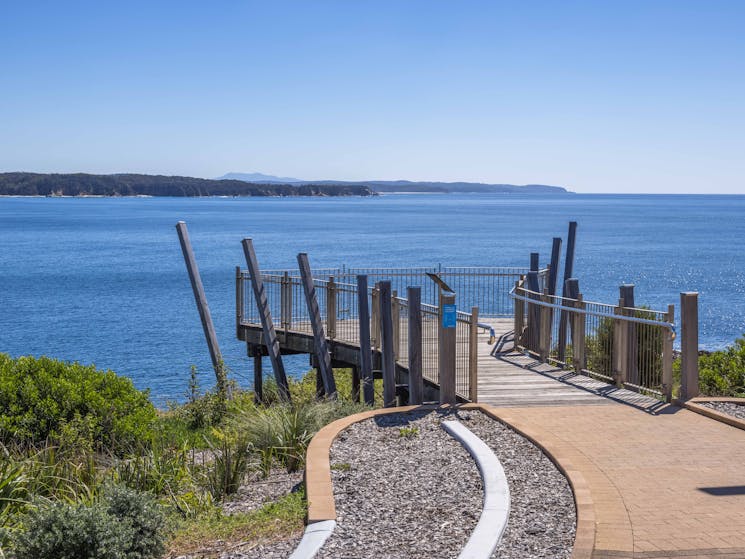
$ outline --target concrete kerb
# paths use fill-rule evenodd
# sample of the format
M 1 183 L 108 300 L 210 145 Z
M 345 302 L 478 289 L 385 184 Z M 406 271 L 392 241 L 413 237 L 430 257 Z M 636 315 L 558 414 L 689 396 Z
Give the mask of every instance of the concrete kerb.
M 740 429 L 745 430 L 745 420 L 737 418 L 728 414 L 720 412 L 714 409 L 701 405 L 703 403 L 734 403 L 740 405 L 745 409 L 745 398 L 717 397 L 698 397 L 685 401 L 678 401 L 677 404 L 691 411 Z
M 572 463 L 566 455 L 568 449 L 563 448 L 564 443 L 543 430 L 510 420 L 508 409 L 501 410 L 480 404 L 463 404 L 455 407 L 459 409 L 479 410 L 493 419 L 502 423 L 535 444 L 550 458 L 568 480 L 573 490 L 577 517 L 577 524 L 572 559 L 590 559 L 595 546 L 596 518 L 592 497 L 587 483 L 583 475 Z M 330 450 L 334 440 L 345 429 L 355 423 L 380 415 L 395 413 L 403 413 L 419 410 L 435 410 L 441 406 L 424 405 L 426 406 L 408 406 L 371 410 L 339 419 L 326 426 L 315 435 L 307 449 L 305 476 L 308 510 L 307 523 L 311 524 L 325 521 L 336 520 L 336 513 L 330 467 Z

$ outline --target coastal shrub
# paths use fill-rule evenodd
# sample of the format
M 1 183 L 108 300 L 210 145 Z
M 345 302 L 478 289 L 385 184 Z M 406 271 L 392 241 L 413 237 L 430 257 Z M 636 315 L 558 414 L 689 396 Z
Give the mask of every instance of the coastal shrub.
M 145 392 L 135 389 L 130 379 L 89 366 L 61 361 L 45 357 L 36 358 L 28 356 L 13 359 L 5 354 L 0 354 L 0 440 L 5 443 L 11 442 L 31 445 L 49 441 L 65 446 L 79 448 L 87 445 L 98 450 L 123 453 L 149 442 L 151 426 L 156 416 L 156 411 Z
M 722 350 L 700 355 L 699 360 L 699 386 L 702 394 L 712 396 L 745 397 L 745 336 L 736 340 L 734 344 Z
M 165 550 L 164 535 L 165 517 L 152 496 L 123 488 L 110 487 L 101 499 L 91 504 L 41 503 L 27 514 L 24 520 L 24 529 L 14 534 L 12 546 L 15 559 L 155 559 L 161 557 Z
M 212 452 L 212 460 L 206 463 L 203 467 L 205 486 L 214 500 L 221 500 L 228 496 L 236 493 L 242 483 L 249 468 L 249 446 L 245 436 L 215 429 L 211 437 L 206 438 Z

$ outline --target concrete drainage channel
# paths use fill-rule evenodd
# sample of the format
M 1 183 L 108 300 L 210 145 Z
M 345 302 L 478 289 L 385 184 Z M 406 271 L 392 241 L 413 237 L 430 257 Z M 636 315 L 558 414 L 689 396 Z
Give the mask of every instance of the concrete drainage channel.
M 450 420 L 441 422 L 443 429 L 466 449 L 475 461 L 481 476 L 484 492 L 482 513 L 476 526 L 458 558 L 463 559 L 488 559 L 497 547 L 507 526 L 510 508 L 510 492 L 503 467 L 492 450 L 477 436 L 458 421 Z M 312 523 L 308 525 L 301 540 L 289 559 L 313 559 L 333 532 L 336 525 L 334 519 Z

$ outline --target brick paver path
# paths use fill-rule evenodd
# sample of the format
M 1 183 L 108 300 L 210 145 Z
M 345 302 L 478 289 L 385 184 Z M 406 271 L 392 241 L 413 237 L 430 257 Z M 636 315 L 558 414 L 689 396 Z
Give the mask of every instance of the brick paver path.
M 594 557 L 634 557 L 745 558 L 745 431 L 726 425 L 684 409 L 668 406 L 655 415 L 624 404 L 614 403 L 610 405 L 589 406 L 515 407 L 499 409 L 499 414 L 519 425 L 523 424 L 558 442 L 562 452 L 584 476 L 590 488 L 595 510 L 597 525 Z

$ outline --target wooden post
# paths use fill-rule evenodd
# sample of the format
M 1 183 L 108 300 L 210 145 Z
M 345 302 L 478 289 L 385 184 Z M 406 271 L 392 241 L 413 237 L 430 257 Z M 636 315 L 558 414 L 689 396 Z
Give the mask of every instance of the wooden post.
M 358 403 L 360 399 L 360 384 L 361 386 L 360 377 L 359 366 L 353 364 L 351 368 L 352 377 L 352 381 L 351 398 L 353 402 Z
M 539 352 L 538 347 L 539 345 L 541 310 L 538 304 L 532 303 L 528 303 L 528 349 L 535 354 Z M 540 291 L 537 271 L 529 271 L 527 278 L 527 290 L 533 293 L 528 294 L 528 299 L 538 299 L 540 296 Z
M 398 361 L 400 354 L 400 304 L 398 300 L 397 290 L 392 292 L 392 314 L 393 336 L 393 343 L 394 361 Z
M 562 293 L 563 298 L 569 296 L 566 290 L 566 280 L 573 277 L 573 272 L 576 238 L 576 234 L 577 222 L 569 222 L 568 239 L 566 250 L 563 288 Z M 563 362 L 565 359 L 565 351 L 567 335 L 568 317 L 567 311 L 561 311 L 560 316 L 558 335 L 558 341 L 559 349 L 558 360 Z
M 408 350 L 409 372 L 409 404 L 414 405 L 420 405 L 423 401 L 423 375 L 422 370 L 423 366 L 422 355 L 422 327 L 421 304 L 421 287 L 407 287 L 408 311 Z
M 673 376 L 673 343 L 674 339 L 672 331 L 666 329 L 663 335 L 662 360 L 662 391 L 666 402 L 672 402 Z M 666 319 L 668 323 L 674 324 L 674 305 L 669 304 Z
M 478 325 L 479 307 L 472 307 L 471 312 L 471 318 L 469 326 L 469 400 L 475 404 L 478 400 Z
M 243 283 L 241 270 L 240 266 L 236 266 L 236 294 L 235 292 L 236 300 L 236 336 L 240 338 L 241 325 L 243 314 L 244 299 L 243 296 Z
M 263 381 L 262 360 L 262 356 L 260 348 L 254 348 L 253 357 L 254 388 L 254 399 L 257 404 L 263 402 Z
M 280 294 L 281 304 L 281 328 L 286 332 L 292 328 L 292 314 L 293 298 L 292 281 L 287 271 L 285 271 L 281 281 L 281 290 Z
M 379 281 L 380 295 L 381 350 L 382 358 L 383 394 L 383 400 L 384 407 L 390 407 L 395 406 L 396 400 L 395 360 L 393 350 L 393 330 L 391 306 L 391 281 Z
M 438 363 L 439 362 L 440 403 L 454 405 L 456 401 L 456 345 L 457 319 L 455 294 L 451 292 L 442 292 L 441 297 L 442 301 L 439 324 L 440 336 Z
M 358 317 L 359 317 L 360 347 L 360 363 L 363 400 L 366 405 L 374 405 L 374 386 L 373 382 L 371 344 L 370 325 L 370 315 L 368 303 L 368 279 L 367 275 L 357 275 Z
M 582 363 L 584 363 L 584 344 L 585 322 L 585 315 L 582 313 L 574 313 L 567 311 L 563 311 L 568 313 L 568 325 L 571 333 L 572 353 L 572 361 L 576 362 L 578 356 L 582 355 Z M 582 298 L 579 292 L 578 280 L 574 278 L 568 278 L 562 288 L 562 292 L 566 292 L 569 299 L 576 300 L 572 305 L 576 308 L 585 308 L 584 303 L 578 299 Z M 575 348 L 578 338 L 576 330 L 581 325 L 582 333 L 582 350 L 579 354 Z M 559 361 L 565 364 L 566 352 L 566 347 L 562 348 L 558 346 L 558 354 L 564 358 Z M 570 301 L 563 299 L 562 305 L 571 305 Z M 578 373 L 581 369 L 577 369 L 575 364 L 575 369 Z M 577 319 L 581 316 L 581 324 Z
M 371 340 L 372 348 L 376 350 L 380 349 L 380 334 L 381 330 L 380 325 L 380 296 L 379 283 L 376 283 L 371 294 L 371 314 L 372 312 L 371 321 Z
M 243 239 L 242 244 L 257 308 L 261 321 L 264 340 L 274 373 L 280 397 L 285 401 L 290 401 L 290 393 L 281 355 L 280 344 L 275 331 L 265 290 L 253 244 L 251 239 Z
M 548 294 L 553 296 L 556 295 L 560 252 L 562 243 L 562 239 L 558 237 L 553 238 L 548 285 Z
M 533 271 L 538 272 L 539 270 L 539 253 L 530 253 L 530 271 Z
M 192 247 L 190 241 L 187 227 L 185 222 L 179 221 L 176 225 L 178 235 L 193 292 L 207 343 L 214 370 L 219 384 L 224 381 L 223 377 L 224 373 L 222 359 L 208 304 Z
M 685 401 L 699 395 L 698 345 L 698 292 L 682 292 L 681 297 L 681 375 L 680 400 Z
M 326 396 L 335 400 L 337 395 L 329 351 L 322 321 L 311 270 L 307 254 L 301 252 L 297 257 L 309 316 L 313 332 L 317 369 L 320 374 Z
M 638 346 L 637 325 L 630 321 L 627 325 L 628 330 L 627 335 L 627 347 L 628 351 L 627 362 L 627 373 L 626 377 L 629 383 L 638 386 L 640 382 L 638 362 Z M 624 284 L 619 287 L 620 298 L 624 300 L 625 314 L 628 316 L 634 316 L 634 311 L 629 309 L 635 309 L 634 284 Z
M 627 378 L 627 372 L 628 346 L 627 342 L 628 330 L 626 321 L 618 319 L 614 319 L 613 324 L 613 346 L 611 349 L 611 356 L 613 363 L 613 374 L 615 382 L 618 387 L 623 388 Z M 624 300 L 620 299 L 618 305 L 614 310 L 615 314 L 620 316 L 624 315 Z
M 329 339 L 336 339 L 337 307 L 337 288 L 333 276 L 330 276 L 327 285 L 326 295 L 327 327 L 328 331 L 327 334 Z
M 540 317 L 540 321 L 538 351 L 541 361 L 547 362 L 550 354 L 551 340 L 552 313 L 550 308 L 545 306 L 540 306 L 539 309 Z M 541 301 L 548 304 L 550 301 L 547 294 L 543 294 L 541 297 Z
M 583 313 L 575 313 L 573 322 L 572 335 L 573 364 L 575 372 L 579 373 L 586 369 L 586 345 L 585 341 L 586 321 L 586 315 Z M 574 297 L 576 300 L 574 304 L 577 309 L 582 310 L 586 308 L 582 295 L 579 293 Z

